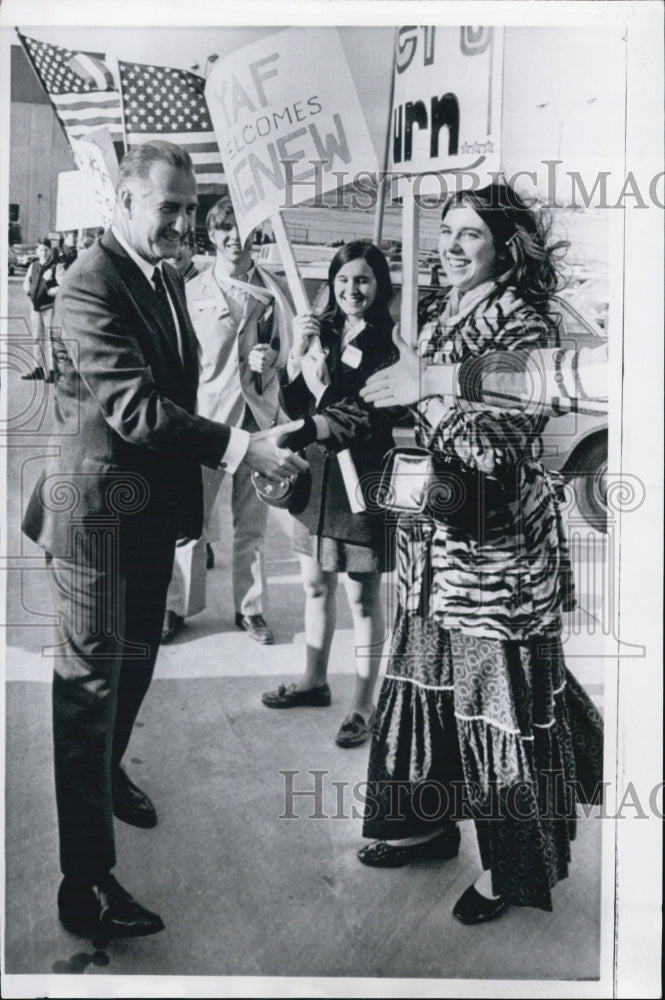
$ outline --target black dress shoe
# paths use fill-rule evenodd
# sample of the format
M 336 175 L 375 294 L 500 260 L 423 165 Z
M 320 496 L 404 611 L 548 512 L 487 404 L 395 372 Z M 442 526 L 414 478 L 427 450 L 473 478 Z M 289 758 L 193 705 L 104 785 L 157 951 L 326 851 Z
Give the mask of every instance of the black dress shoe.
M 328 707 L 331 702 L 331 692 L 328 684 L 306 690 L 298 690 L 296 684 L 292 682 L 290 686 L 280 685 L 276 691 L 267 692 L 262 695 L 262 701 L 265 706 L 278 709 L 297 707 Z
M 166 644 L 176 637 L 184 627 L 185 623 L 183 617 L 172 611 L 168 610 L 165 613 L 160 642 Z
M 394 868 L 401 867 L 414 860 L 447 860 L 456 857 L 459 851 L 460 835 L 458 828 L 455 824 L 454 828 L 448 829 L 425 841 L 409 845 L 391 845 L 384 841 L 376 841 L 360 849 L 357 853 L 358 859 L 365 865 L 382 868 Z
M 472 884 L 458 900 L 453 909 L 452 913 L 459 921 L 467 925 L 472 925 L 486 922 L 498 918 L 509 908 L 509 904 L 499 897 L 494 899 L 488 898 L 480 894 Z
M 21 376 L 22 380 L 44 380 L 44 371 L 41 366 L 37 366 L 29 373 L 23 376 Z
M 164 925 L 160 917 L 142 906 L 109 874 L 100 879 L 94 884 L 87 884 L 65 877 L 59 888 L 58 897 L 59 918 L 65 928 L 74 934 L 93 937 L 97 935 L 116 938 L 144 936 L 156 933 L 164 929 Z
M 148 796 L 144 793 L 131 781 L 122 767 L 118 767 L 112 771 L 112 786 L 113 808 L 114 815 L 119 819 L 131 825 L 142 828 L 152 828 L 158 823 L 155 809 Z
M 267 625 L 262 615 L 255 615 L 245 616 L 240 613 L 236 613 L 235 622 L 237 627 L 247 632 L 252 639 L 262 644 L 272 644 L 274 636 L 271 630 Z

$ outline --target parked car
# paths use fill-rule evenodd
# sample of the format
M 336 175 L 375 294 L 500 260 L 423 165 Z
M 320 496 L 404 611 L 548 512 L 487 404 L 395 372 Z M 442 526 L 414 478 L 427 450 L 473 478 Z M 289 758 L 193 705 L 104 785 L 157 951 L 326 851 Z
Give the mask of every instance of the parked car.
M 16 268 L 27 269 L 32 262 L 37 259 L 36 249 L 34 247 L 21 244 L 15 244 L 13 249 L 16 255 Z
M 558 472 L 573 485 L 578 508 L 588 524 L 602 532 L 607 531 L 607 480 L 608 422 L 606 414 L 590 415 L 570 413 L 549 420 L 543 435 L 543 462 L 550 469 Z M 558 325 L 560 346 L 565 347 L 597 347 L 606 341 L 606 332 L 598 324 L 582 315 L 567 297 L 555 296 L 552 302 L 552 310 Z M 315 311 L 321 310 L 327 298 L 327 274 L 329 262 L 337 248 L 308 246 L 305 253 L 295 244 L 294 250 L 310 301 Z M 418 275 L 419 295 L 424 295 L 437 285 L 439 272 L 435 262 L 431 266 L 420 270 Z M 258 258 L 263 265 L 282 273 L 277 246 L 262 247 Z M 396 321 L 400 315 L 402 271 L 391 269 L 391 277 L 396 290 L 390 309 Z

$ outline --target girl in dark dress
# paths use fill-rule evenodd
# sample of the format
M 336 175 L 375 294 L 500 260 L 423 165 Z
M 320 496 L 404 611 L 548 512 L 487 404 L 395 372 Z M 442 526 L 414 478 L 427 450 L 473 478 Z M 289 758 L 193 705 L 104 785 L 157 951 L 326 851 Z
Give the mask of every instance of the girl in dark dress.
M 337 575 L 344 572 L 346 592 L 353 618 L 356 655 L 356 684 L 350 709 L 337 734 L 336 742 L 343 747 L 357 746 L 369 738 L 374 712 L 373 696 L 385 634 L 380 590 L 381 574 L 391 568 L 391 558 L 383 514 L 372 502 L 369 487 L 381 471 L 383 456 L 394 445 L 390 429 L 396 417 L 395 411 L 379 411 L 362 401 L 358 393 L 370 375 L 400 358 L 392 339 L 393 322 L 387 309 L 393 294 L 388 265 L 381 251 L 367 241 L 354 241 L 343 246 L 331 262 L 328 278 L 328 303 L 319 318 L 310 312 L 295 318 L 294 344 L 287 367 L 288 381 L 283 390 L 284 407 L 292 418 L 305 417 L 305 426 L 286 440 L 291 449 L 304 449 L 313 479 L 309 500 L 294 526 L 294 549 L 299 553 L 305 598 L 306 667 L 302 680 L 263 695 L 263 704 L 273 708 L 330 705 L 331 695 L 327 680 L 328 660 L 335 628 Z

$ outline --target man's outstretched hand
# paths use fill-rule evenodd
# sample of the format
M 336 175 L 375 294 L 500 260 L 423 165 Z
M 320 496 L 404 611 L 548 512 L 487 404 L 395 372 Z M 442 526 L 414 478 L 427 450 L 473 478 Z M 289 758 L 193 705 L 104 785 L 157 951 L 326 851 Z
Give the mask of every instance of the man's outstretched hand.
M 291 434 L 301 429 L 303 425 L 303 420 L 297 420 L 274 427 L 268 430 L 257 432 L 251 435 L 250 442 L 244 460 L 251 468 L 256 470 L 268 479 L 275 482 L 304 471 L 308 468 L 307 462 L 288 448 L 283 446 L 286 438 Z

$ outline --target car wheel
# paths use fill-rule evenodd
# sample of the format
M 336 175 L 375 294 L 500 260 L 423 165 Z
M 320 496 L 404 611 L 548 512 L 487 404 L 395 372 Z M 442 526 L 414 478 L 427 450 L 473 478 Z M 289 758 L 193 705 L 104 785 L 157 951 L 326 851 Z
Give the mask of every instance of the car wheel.
M 595 438 L 582 452 L 575 463 L 575 474 L 573 479 L 577 504 L 582 515 L 591 526 L 602 532 L 607 532 L 607 442 L 605 438 Z

